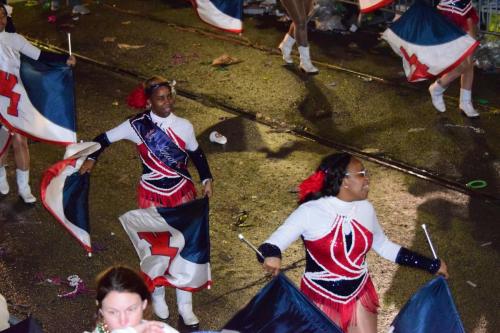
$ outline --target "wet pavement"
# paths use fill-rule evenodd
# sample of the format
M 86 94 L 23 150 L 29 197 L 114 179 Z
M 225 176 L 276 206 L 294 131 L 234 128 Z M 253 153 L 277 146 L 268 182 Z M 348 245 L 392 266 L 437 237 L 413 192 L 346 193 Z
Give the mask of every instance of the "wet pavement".
M 213 31 L 197 20 L 191 8 L 180 1 L 106 1 L 89 5 L 93 13 L 74 22 L 64 10 L 55 25 L 47 22 L 48 13 L 39 6 L 26 7 L 24 1 L 15 5 L 15 22 L 20 33 L 66 49 L 66 30 L 72 31 L 73 51 L 81 55 L 147 76 L 160 74 L 177 80 L 179 88 L 197 95 L 200 100 L 178 99 L 176 113 L 191 120 L 213 169 L 216 195 L 211 205 L 212 260 L 214 287 L 195 296 L 195 306 L 205 329 L 217 329 L 267 281 L 248 249 L 239 244 L 236 235 L 241 232 L 258 245 L 295 207 L 295 187 L 331 149 L 288 133 L 297 129 L 354 147 L 373 155 L 387 157 L 426 169 L 462 183 L 475 179 L 488 180 L 487 194 L 499 196 L 500 153 L 498 77 L 477 73 L 475 96 L 489 101 L 487 107 L 481 108 L 481 120 L 471 121 L 458 114 L 456 99 L 447 99 L 449 111 L 441 117 L 434 112 L 424 84 L 408 86 L 400 75 L 401 62 L 380 45 L 373 30 L 349 36 L 313 34 L 313 58 L 321 62 L 319 76 L 305 77 L 294 67 L 285 67 L 275 48 L 286 28 L 267 19 L 246 18 L 244 35 L 240 37 Z M 132 145 L 119 143 L 110 148 L 99 162 L 92 176 L 91 211 L 93 240 L 103 249 L 91 259 L 86 258 L 82 250 L 39 204 L 29 209 L 20 204 L 14 194 L 1 199 L 0 273 L 2 290 L 15 304 L 14 314 L 34 313 L 48 332 L 80 332 L 93 326 L 94 305 L 91 293 L 72 299 L 60 299 L 55 296 L 65 286 L 55 286 L 36 279 L 37 273 L 64 278 L 71 274 L 79 274 L 89 286 L 96 273 L 113 263 L 125 263 L 136 268 L 137 260 L 129 241 L 117 220 L 118 215 L 135 208 L 135 182 L 141 169 Z M 382 225 L 391 239 L 421 252 L 429 253 L 419 224 L 427 223 L 439 252 L 446 259 L 452 273 L 450 285 L 468 332 L 494 332 L 500 325 L 496 312 L 498 288 L 493 278 L 498 272 L 500 207 L 496 204 L 454 192 L 407 175 L 366 162 L 372 174 L 371 197 Z M 137 111 L 125 107 L 124 99 L 139 81 L 129 76 L 116 74 L 80 61 L 75 70 L 79 139 L 87 140 L 117 124 Z M 382 302 L 379 331 L 383 332 L 404 302 L 429 276 L 423 273 L 397 267 L 372 253 L 368 259 Z M 29 146 L 32 154 L 32 179 L 36 188 L 42 171 L 62 156 L 62 148 L 34 143 Z M 302 269 L 303 250 L 296 244 L 286 252 L 285 265 L 299 263 L 287 273 L 297 283 Z M 220 103 L 244 110 L 273 126 L 266 126 L 218 108 Z M 225 52 L 243 61 L 222 69 L 211 66 L 211 61 Z M 227 136 L 228 144 L 223 147 L 209 143 L 207 134 L 216 129 Z M 384 82 L 348 71 L 344 68 L 384 78 Z M 235 223 L 243 211 L 250 215 L 243 225 Z M 172 310 L 171 324 L 176 325 L 175 309 Z M 449 96 L 458 96 L 454 86 Z M 466 281 L 474 282 L 478 287 L 472 288 Z M 169 304 L 175 304 L 170 293 Z

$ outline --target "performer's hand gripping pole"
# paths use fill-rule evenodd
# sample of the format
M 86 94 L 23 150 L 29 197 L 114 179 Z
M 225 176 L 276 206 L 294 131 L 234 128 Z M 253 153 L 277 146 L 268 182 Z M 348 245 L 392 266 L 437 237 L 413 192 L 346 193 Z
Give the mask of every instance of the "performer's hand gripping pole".
M 422 224 L 421 227 L 422 227 L 424 231 L 429 245 L 433 254 L 435 260 L 436 258 L 437 260 L 437 256 L 431 240 L 429 235 L 425 224 Z
M 264 260 L 265 260 L 265 258 L 259 250 L 251 243 L 247 240 L 246 240 L 242 234 L 238 234 L 238 238 L 247 245 L 253 250 Z

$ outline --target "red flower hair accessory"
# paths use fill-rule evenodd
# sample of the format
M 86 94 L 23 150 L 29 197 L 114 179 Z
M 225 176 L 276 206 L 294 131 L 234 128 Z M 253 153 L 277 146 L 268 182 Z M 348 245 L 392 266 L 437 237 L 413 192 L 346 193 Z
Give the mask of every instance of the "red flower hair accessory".
M 302 182 L 299 186 L 299 202 L 303 202 L 304 199 L 310 194 L 320 192 L 322 189 L 326 174 L 323 170 L 318 170 Z
M 127 105 L 128 105 L 133 108 L 140 109 L 145 109 L 147 105 L 147 99 L 144 88 L 144 85 L 141 83 L 135 88 L 130 93 L 127 97 Z

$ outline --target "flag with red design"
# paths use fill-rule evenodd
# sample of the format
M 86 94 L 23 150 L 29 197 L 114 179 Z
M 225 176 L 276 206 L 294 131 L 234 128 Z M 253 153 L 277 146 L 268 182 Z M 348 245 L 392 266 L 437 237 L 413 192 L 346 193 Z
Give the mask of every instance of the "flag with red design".
M 41 199 L 44 206 L 67 231 L 76 238 L 89 254 L 92 252 L 90 233 L 90 228 L 88 202 L 88 198 L 90 182 L 90 174 L 88 173 L 81 175 L 79 171 L 87 156 L 100 149 L 100 144 L 95 142 L 84 142 L 67 145 L 65 154 L 62 160 L 49 167 L 43 174 L 40 186 Z
M 462 63 L 466 58 L 474 52 L 479 43 L 443 16 L 434 8 L 427 5 L 420 1 L 416 1 L 405 13 L 384 32 L 383 37 L 397 54 L 402 57 L 404 70 L 409 82 L 416 82 L 442 75 L 452 70 Z
M 47 63 L 36 61 L 24 56 L 19 57 L 19 53 L 0 42 L 0 122 L 12 132 L 16 132 L 38 141 L 66 145 L 76 142 L 76 121 L 74 95 L 74 84 L 71 68 L 65 64 Z
M 359 0 L 359 4 L 360 12 L 363 13 L 369 13 L 386 6 L 390 5 L 393 1 L 394 0 Z
M 208 218 L 209 206 L 207 198 L 201 198 L 173 208 L 163 207 L 153 207 L 146 209 L 140 209 L 127 212 L 119 218 L 126 232 L 130 238 L 139 257 L 141 270 L 150 289 L 159 286 L 169 286 L 189 291 L 197 291 L 211 286 L 210 254 L 209 227 Z

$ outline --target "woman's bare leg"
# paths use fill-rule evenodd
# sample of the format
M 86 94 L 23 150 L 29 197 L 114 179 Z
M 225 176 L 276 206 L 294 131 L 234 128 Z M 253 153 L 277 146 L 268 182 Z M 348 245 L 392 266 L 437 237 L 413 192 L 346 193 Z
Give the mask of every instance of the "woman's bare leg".
M 17 169 L 25 171 L 29 170 L 30 160 L 28 145 L 28 139 L 25 137 L 17 133 L 13 135 L 12 145 L 14 153 L 14 157 Z
M 377 333 L 377 314 L 369 311 L 364 308 L 359 300 L 356 304 L 356 326 L 349 326 L 347 333 Z
M 307 9 L 308 3 L 312 0 L 281 0 L 282 4 L 285 8 L 293 23 L 291 25 L 289 29 L 289 34 L 296 39 L 297 43 L 301 46 L 308 46 L 307 29 L 307 24 L 308 14 Z

